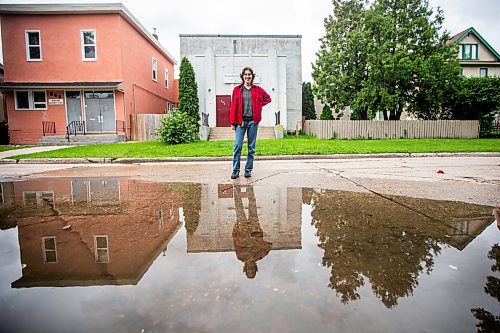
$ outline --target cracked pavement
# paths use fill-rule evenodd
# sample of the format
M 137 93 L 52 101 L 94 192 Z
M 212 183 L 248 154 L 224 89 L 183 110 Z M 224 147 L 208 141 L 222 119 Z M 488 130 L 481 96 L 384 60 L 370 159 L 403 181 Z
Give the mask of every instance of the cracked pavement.
M 438 157 L 428 157 L 361 158 L 343 159 L 324 159 L 256 160 L 252 177 L 247 179 L 240 177 L 234 181 L 230 179 L 231 169 L 231 161 L 206 161 L 117 164 L 0 164 L 0 180 L 10 180 L 46 177 L 98 177 L 113 176 L 128 177 L 159 182 L 186 182 L 227 184 L 232 183 L 279 187 L 304 187 L 374 193 L 382 196 L 395 195 L 441 200 L 449 200 L 500 207 L 500 157 L 467 156 L 469 157 L 454 156 Z M 442 170 L 442 174 L 436 172 Z

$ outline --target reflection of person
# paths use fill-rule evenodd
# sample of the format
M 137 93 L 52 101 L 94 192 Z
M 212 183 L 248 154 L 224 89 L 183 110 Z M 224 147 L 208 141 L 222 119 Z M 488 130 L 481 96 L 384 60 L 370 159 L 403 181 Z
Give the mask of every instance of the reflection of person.
M 244 262 L 244 271 L 248 279 L 254 279 L 258 270 L 257 265 L 257 261 L 265 257 L 271 251 L 272 243 L 263 239 L 263 232 L 258 219 L 256 201 L 252 186 L 247 186 L 246 191 L 249 200 L 248 217 L 246 216 L 242 198 L 241 186 L 235 186 L 233 189 L 234 200 L 237 220 L 233 228 L 233 239 L 236 255 L 238 259 Z
M 500 207 L 495 207 L 497 208 L 494 208 L 493 214 L 496 221 L 497 227 L 500 231 Z
M 232 128 L 235 132 L 235 141 L 233 151 L 233 162 L 231 179 L 235 179 L 239 177 L 241 152 L 245 133 L 247 133 L 248 148 L 248 152 L 244 177 L 250 177 L 253 169 L 253 163 L 258 129 L 258 125 L 261 120 L 262 107 L 271 102 L 271 98 L 264 89 L 253 84 L 255 75 L 250 67 L 244 67 L 240 76 L 242 83 L 234 88 L 230 106 L 230 120 Z

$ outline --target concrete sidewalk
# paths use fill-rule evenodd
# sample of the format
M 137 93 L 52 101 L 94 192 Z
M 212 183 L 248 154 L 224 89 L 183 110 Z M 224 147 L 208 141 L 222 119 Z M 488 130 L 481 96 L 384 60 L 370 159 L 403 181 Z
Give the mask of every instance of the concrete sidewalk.
M 42 152 L 56 150 L 71 147 L 69 146 L 39 146 L 37 147 L 32 147 L 26 148 L 16 149 L 0 152 L 0 159 L 2 159 L 13 156 L 20 155 Z

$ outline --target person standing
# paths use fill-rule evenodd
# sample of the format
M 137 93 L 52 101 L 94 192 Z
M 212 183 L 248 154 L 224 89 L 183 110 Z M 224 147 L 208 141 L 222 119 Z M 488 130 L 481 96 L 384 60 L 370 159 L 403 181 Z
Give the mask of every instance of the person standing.
M 231 179 L 239 178 L 241 153 L 244 137 L 246 132 L 248 144 L 248 152 L 244 175 L 246 178 L 250 177 L 253 170 L 253 165 L 256 143 L 258 129 L 258 125 L 262 118 L 262 107 L 271 102 L 269 94 L 262 88 L 253 84 L 255 76 L 253 70 L 249 67 L 244 67 L 240 75 L 242 83 L 233 89 L 232 97 L 230 107 L 230 120 L 232 129 L 235 131 L 235 139 L 233 151 L 233 161 Z

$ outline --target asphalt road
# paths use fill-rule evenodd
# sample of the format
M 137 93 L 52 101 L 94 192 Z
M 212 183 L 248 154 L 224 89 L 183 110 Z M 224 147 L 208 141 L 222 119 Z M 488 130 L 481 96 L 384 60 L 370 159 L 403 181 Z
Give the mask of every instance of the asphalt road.
M 231 161 L 205 161 L 120 164 L 0 164 L 0 180 L 18 180 L 45 177 L 84 177 L 115 176 L 129 177 L 160 182 L 233 183 L 251 183 L 258 186 L 305 187 L 352 191 L 370 192 L 381 195 L 397 195 L 442 200 L 449 200 L 500 207 L 500 157 L 488 157 L 479 155 L 464 157 L 455 156 L 437 157 L 406 157 L 326 159 L 255 160 L 253 177 L 247 179 L 242 177 L 234 181 L 230 179 L 231 169 Z

